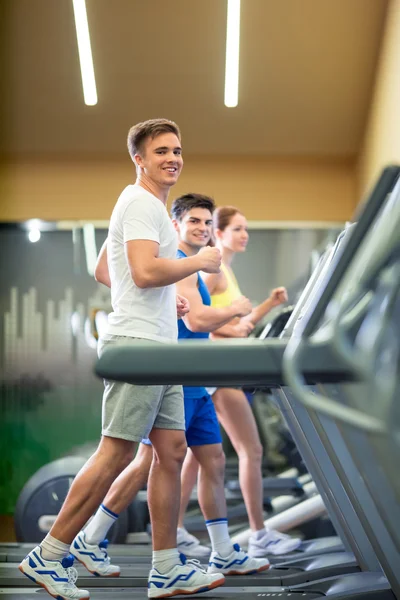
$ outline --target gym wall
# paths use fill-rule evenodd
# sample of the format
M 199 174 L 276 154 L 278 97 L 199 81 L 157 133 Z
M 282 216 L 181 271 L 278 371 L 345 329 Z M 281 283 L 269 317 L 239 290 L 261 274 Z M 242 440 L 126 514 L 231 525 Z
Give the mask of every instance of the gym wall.
M 103 383 L 92 374 L 96 357 L 96 335 L 94 317 L 97 310 L 110 311 L 110 291 L 89 276 L 82 230 L 45 231 L 38 243 L 30 244 L 25 231 L 1 226 L 0 231 L 2 287 L 0 298 L 0 375 L 2 383 L 0 393 L 0 514 L 12 514 L 18 496 L 25 483 L 40 467 L 53 460 L 69 454 L 78 446 L 99 440 Z M 310 268 L 310 254 L 314 248 L 323 246 L 326 239 L 336 235 L 328 230 L 277 230 L 251 230 L 248 251 L 235 259 L 235 269 L 240 285 L 253 302 L 262 301 L 273 286 L 284 285 L 288 287 L 290 302 L 294 303 Z M 96 231 L 96 246 L 98 251 L 107 234 L 105 229 Z
M 390 163 L 400 163 L 400 87 L 399 83 L 400 63 L 400 0 L 391 0 L 386 19 L 385 32 L 381 51 L 372 101 L 363 144 L 358 163 L 358 194 L 360 198 L 364 195 L 378 174 L 382 167 Z
M 218 205 L 231 204 L 238 206 L 250 220 L 328 221 L 342 222 L 351 218 L 357 202 L 355 173 L 353 160 L 287 158 L 207 156 L 185 156 L 185 166 L 180 179 L 171 194 L 171 199 L 190 190 L 212 195 Z M 134 168 L 127 154 L 107 159 L 92 157 L 65 158 L 57 157 L 20 157 L 4 162 L 0 179 L 1 193 L 0 221 L 21 221 L 31 218 L 38 218 L 55 221 L 66 219 L 100 220 L 109 219 L 113 206 L 121 190 L 135 178 Z
M 29 477 L 47 462 L 70 453 L 72 447 L 94 440 L 98 440 L 101 420 L 102 382 L 94 376 L 92 367 L 96 357 L 96 344 L 91 327 L 92 308 L 110 307 L 108 290 L 88 276 L 84 254 L 73 245 L 71 232 L 46 232 L 37 244 L 30 244 L 24 231 L 0 228 L 2 288 L 0 296 L 0 440 L 0 514 L 12 513 L 19 493 Z

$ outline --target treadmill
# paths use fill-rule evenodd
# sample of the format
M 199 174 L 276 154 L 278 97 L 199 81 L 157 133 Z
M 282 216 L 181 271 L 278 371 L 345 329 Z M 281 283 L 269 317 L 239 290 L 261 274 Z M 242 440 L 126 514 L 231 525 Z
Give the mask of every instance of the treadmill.
M 115 351 L 107 352 L 107 361 L 98 361 L 98 372 L 110 376 L 110 367 L 115 379 L 132 381 L 139 383 L 161 383 L 173 383 L 177 374 L 181 380 L 187 377 L 192 384 L 210 382 L 210 370 L 213 378 L 212 383 L 232 385 L 232 379 L 240 377 L 242 383 L 265 385 L 281 386 L 285 383 L 282 378 L 281 361 L 287 344 L 286 340 L 270 340 L 263 342 L 246 340 L 237 344 L 212 343 L 208 348 L 198 343 L 175 345 L 155 349 L 158 359 L 154 361 L 153 345 L 148 346 L 144 343 L 139 352 L 126 354 L 125 348 L 119 356 L 111 356 Z M 359 569 L 350 553 L 341 557 L 345 564 L 341 564 L 340 555 L 329 566 L 334 569 L 329 573 L 324 557 L 316 557 L 307 565 L 298 565 L 291 563 L 273 568 L 262 577 L 250 579 L 248 588 L 246 578 L 228 578 L 225 587 L 208 594 L 208 597 L 228 598 L 238 594 L 250 598 L 275 596 L 297 598 L 318 598 L 328 595 L 334 598 L 358 598 L 395 599 L 372 548 L 369 564 L 358 562 L 363 573 L 351 573 Z M 310 383 L 358 380 L 351 365 L 334 353 L 327 343 L 323 341 L 316 346 L 306 340 L 305 346 L 308 357 L 305 372 Z M 184 371 L 176 374 L 168 370 L 171 351 L 185 355 L 197 360 L 180 366 Z M 104 598 L 113 590 L 111 580 L 107 589 L 92 588 L 92 597 Z M 162 367 L 155 372 L 143 372 L 144 363 L 148 365 L 149 361 Z M 129 590 L 129 597 L 146 597 L 143 590 Z M 135 581 L 126 579 L 125 586 L 141 584 L 138 576 Z M 256 351 L 261 353 L 264 363 L 259 359 L 254 363 Z M 335 570 L 340 564 L 340 572 L 348 575 L 335 576 Z M 358 531 L 358 543 L 361 547 L 365 542 Z M 315 579 L 319 581 L 306 585 L 302 582 Z M 206 357 L 211 354 L 212 349 L 213 360 L 209 363 Z M 90 585 L 85 581 L 80 580 L 81 587 Z M 125 592 L 118 589 L 118 594 L 122 598 Z M 222 363 L 215 368 L 215 359 Z M 7 585 L 22 585 L 19 581 Z M 198 364 L 204 359 L 200 372 Z M 386 170 L 381 179 L 385 182 Z M 17 600 L 19 593 L 11 596 Z M 244 361 L 248 354 L 250 361 Z

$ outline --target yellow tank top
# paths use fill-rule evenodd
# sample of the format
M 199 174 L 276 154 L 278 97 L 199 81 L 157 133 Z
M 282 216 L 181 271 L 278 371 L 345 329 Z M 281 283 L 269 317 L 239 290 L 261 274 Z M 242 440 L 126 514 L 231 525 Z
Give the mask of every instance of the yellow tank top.
M 217 308 L 222 308 L 230 305 L 237 298 L 242 295 L 236 278 L 233 273 L 230 272 L 226 266 L 222 262 L 221 266 L 221 270 L 225 275 L 227 282 L 227 288 L 224 292 L 217 294 L 211 296 L 211 306 Z

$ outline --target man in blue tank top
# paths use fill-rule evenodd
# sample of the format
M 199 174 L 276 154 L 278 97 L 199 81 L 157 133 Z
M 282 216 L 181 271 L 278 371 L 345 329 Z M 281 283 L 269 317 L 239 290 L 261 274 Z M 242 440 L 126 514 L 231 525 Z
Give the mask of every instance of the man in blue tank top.
M 205 519 L 213 550 L 210 560 L 209 570 L 222 570 L 226 574 L 234 570 L 240 573 L 267 568 L 267 563 L 254 565 L 247 562 L 251 560 L 242 550 L 233 547 L 228 532 L 227 513 L 224 486 L 225 457 L 223 451 L 219 424 L 212 399 L 204 387 L 183 386 L 187 445 L 199 463 L 198 492 L 199 502 Z M 250 301 L 243 296 L 239 298 L 228 307 L 220 308 L 212 308 L 210 295 L 201 275 L 197 273 L 184 279 L 177 288 L 178 293 L 189 301 L 190 311 L 178 321 L 178 336 L 180 340 L 191 339 L 208 339 L 209 333 L 230 321 L 236 316 L 240 317 L 250 313 L 252 309 Z M 182 258 L 194 255 L 208 244 L 212 235 L 212 215 L 215 205 L 211 198 L 197 194 L 188 194 L 175 200 L 171 209 L 171 215 L 179 236 L 179 245 L 178 256 Z M 178 544 L 180 548 L 200 557 L 207 555 L 207 548 L 200 546 L 198 540 L 181 526 L 178 530 Z M 231 565 L 227 570 L 222 567 L 232 563 L 232 559 L 238 561 L 233 570 Z M 182 480 L 188 482 L 183 469 Z M 238 563 L 244 560 L 243 565 L 238 568 Z

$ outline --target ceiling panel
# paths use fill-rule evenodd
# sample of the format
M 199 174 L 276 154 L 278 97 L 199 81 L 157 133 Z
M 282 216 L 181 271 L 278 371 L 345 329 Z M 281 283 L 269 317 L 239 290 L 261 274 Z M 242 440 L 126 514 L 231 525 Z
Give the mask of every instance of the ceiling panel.
M 200 154 L 233 154 L 349 156 L 356 154 L 359 148 L 369 105 L 388 0 L 242 0 L 241 50 L 239 106 L 230 110 L 223 105 L 226 13 L 226 0 L 87 0 L 99 101 L 95 107 L 84 106 L 71 0 L 1 0 L 6 62 L 3 69 L 3 128 L 0 150 L 8 153 L 113 154 L 124 153 L 126 133 L 131 125 L 143 119 L 164 116 L 176 120 L 182 129 L 185 152 Z

